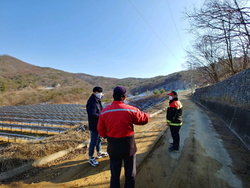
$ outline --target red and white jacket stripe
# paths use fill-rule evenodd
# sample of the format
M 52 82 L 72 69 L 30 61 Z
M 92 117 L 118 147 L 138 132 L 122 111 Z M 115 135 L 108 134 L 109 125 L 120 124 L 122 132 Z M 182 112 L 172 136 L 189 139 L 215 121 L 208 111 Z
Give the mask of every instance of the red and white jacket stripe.
M 112 104 L 103 109 L 99 117 L 97 129 L 100 136 L 105 138 L 108 137 L 119 138 L 128 137 L 134 134 L 134 129 L 133 125 L 143 125 L 147 123 L 148 123 L 149 119 L 150 119 L 148 114 L 139 110 L 139 109 L 133 106 L 125 104 L 123 101 L 113 101 Z

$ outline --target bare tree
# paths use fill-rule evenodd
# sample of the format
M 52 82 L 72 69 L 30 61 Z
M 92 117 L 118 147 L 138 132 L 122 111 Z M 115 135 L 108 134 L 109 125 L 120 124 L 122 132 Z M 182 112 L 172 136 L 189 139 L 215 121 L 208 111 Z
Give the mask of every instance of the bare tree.
M 203 52 L 203 64 L 207 64 L 209 61 L 210 68 L 206 71 L 211 70 L 213 64 L 214 68 L 212 75 L 210 72 L 210 75 L 216 83 L 219 79 L 218 75 L 215 74 L 216 70 L 216 62 L 213 61 L 215 56 L 211 54 L 216 51 L 216 56 L 217 60 L 220 59 L 220 63 L 224 64 L 224 67 L 227 73 L 234 74 L 248 66 L 249 54 L 249 43 L 250 45 L 249 36 L 249 28 L 250 16 L 248 7 L 240 7 L 237 0 L 206 0 L 202 8 L 198 9 L 195 6 L 191 12 L 185 11 L 186 18 L 190 20 L 190 32 L 203 39 L 203 41 L 201 41 L 197 44 L 193 45 L 194 49 L 198 50 Z M 238 57 L 245 57 L 243 65 L 239 68 L 236 64 L 235 58 Z M 204 39 L 208 37 L 208 35 L 203 34 L 208 32 L 214 35 L 209 35 L 209 41 Z M 202 49 L 202 45 L 212 48 L 215 47 L 215 49 Z M 220 58 L 217 52 L 220 45 Z M 196 57 L 196 62 L 198 58 L 201 61 L 202 60 L 198 57 Z M 211 43 L 208 45 L 208 41 Z
M 234 17 L 236 26 L 237 26 L 237 30 L 239 39 L 238 46 L 240 46 L 242 54 L 243 54 L 243 60 L 241 68 L 244 69 L 245 69 L 250 66 L 249 56 L 250 50 L 250 8 L 248 7 L 243 7 L 241 8 L 236 0 L 234 0 L 235 9 L 234 7 L 230 7 L 232 11 L 236 13 L 236 16 Z
M 199 69 L 202 74 L 203 77 L 207 79 L 210 83 L 216 83 L 220 81 L 220 76 L 219 78 L 220 71 L 218 63 L 219 59 L 220 50 L 219 46 L 215 43 L 213 41 L 213 37 L 209 35 L 205 35 L 207 36 L 200 37 L 198 41 L 198 38 L 195 43 L 191 46 L 193 50 L 187 50 L 187 57 L 189 60 L 189 62 L 192 62 L 192 66 Z

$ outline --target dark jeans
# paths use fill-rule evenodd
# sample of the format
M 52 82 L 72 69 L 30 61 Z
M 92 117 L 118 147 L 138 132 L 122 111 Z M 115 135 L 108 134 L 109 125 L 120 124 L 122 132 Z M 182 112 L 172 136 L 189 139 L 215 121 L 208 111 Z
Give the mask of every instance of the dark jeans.
M 174 150 L 178 150 L 179 148 L 180 139 L 179 132 L 181 126 L 171 126 L 170 124 L 171 137 L 172 135 L 173 141 L 173 148 Z
M 136 165 L 136 154 L 133 155 L 127 158 L 118 158 L 110 156 L 110 165 L 111 175 L 110 184 L 110 188 L 120 188 L 120 175 L 122 166 L 122 162 L 124 162 L 125 176 L 125 183 L 124 188 L 134 188 L 135 186 Z
M 91 131 L 90 132 L 90 138 L 89 153 L 89 158 L 93 157 L 94 154 L 94 150 L 96 146 L 96 151 L 98 152 L 102 151 L 101 142 L 102 140 L 98 133 L 99 132 Z

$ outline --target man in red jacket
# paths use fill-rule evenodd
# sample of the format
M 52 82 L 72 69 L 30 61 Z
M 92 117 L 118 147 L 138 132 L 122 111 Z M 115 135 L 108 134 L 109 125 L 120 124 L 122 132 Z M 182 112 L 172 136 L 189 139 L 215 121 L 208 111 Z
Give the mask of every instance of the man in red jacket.
M 141 111 L 137 108 L 126 104 L 124 102 L 127 96 L 126 88 L 122 86 L 117 86 L 113 91 L 113 96 L 114 100 L 111 105 L 108 106 L 101 111 L 101 115 L 99 116 L 98 127 L 97 127 L 99 135 L 104 138 L 107 138 L 108 144 L 107 150 L 109 154 L 110 158 L 110 167 L 111 173 L 110 188 L 120 188 L 120 177 L 122 162 L 124 162 L 125 174 L 125 188 L 132 188 L 135 186 L 136 164 L 136 156 L 135 154 L 137 150 L 134 135 L 134 124 L 139 125 L 144 125 L 148 123 L 149 119 L 149 115 Z

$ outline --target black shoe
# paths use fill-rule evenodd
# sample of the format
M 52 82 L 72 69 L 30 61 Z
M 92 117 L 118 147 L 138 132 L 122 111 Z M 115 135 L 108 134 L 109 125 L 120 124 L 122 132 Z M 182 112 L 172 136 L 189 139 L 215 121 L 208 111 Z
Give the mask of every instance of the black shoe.
M 173 152 L 171 151 L 178 153 L 179 151 L 179 149 L 174 149 L 172 145 L 171 147 L 167 148 L 169 149 L 169 151 Z

